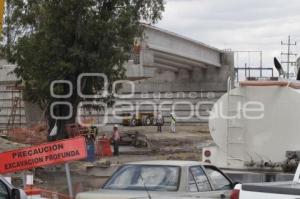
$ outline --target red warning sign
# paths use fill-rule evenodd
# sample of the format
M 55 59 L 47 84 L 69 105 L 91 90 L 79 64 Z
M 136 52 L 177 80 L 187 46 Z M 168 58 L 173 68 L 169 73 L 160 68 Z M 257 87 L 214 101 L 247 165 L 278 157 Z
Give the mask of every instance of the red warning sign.
M 0 154 L 0 173 L 9 173 L 43 166 L 71 161 L 78 160 L 86 158 L 87 155 L 85 137 L 75 137 L 77 138 L 68 139 L 39 145 L 20 149 L 6 152 Z

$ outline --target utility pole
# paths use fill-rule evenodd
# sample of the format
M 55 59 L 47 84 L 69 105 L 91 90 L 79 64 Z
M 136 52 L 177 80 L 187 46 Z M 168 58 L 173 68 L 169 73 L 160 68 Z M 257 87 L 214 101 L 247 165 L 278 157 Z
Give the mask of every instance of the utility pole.
M 287 53 L 283 53 L 282 51 L 281 55 L 285 55 L 287 57 L 287 61 L 281 61 L 282 64 L 286 64 L 287 68 L 287 79 L 289 79 L 290 65 L 296 64 L 296 62 L 295 61 L 291 61 L 291 56 L 297 56 L 297 54 L 296 53 L 292 53 L 291 50 L 291 46 L 296 46 L 297 44 L 296 42 L 292 43 L 291 42 L 291 38 L 292 37 L 288 36 L 288 41 L 289 42 L 285 43 L 282 41 L 281 40 L 281 45 L 286 46 L 287 46 L 288 50 L 287 48 Z

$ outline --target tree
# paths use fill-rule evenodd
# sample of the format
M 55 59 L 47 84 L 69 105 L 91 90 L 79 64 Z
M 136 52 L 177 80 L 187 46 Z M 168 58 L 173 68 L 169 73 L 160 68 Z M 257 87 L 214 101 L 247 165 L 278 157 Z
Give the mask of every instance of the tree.
M 10 0 L 11 8 L 11 13 L 10 24 L 15 30 L 19 30 L 16 41 L 10 44 L 9 60 L 15 61 L 17 65 L 15 72 L 23 81 L 25 99 L 38 104 L 47 111 L 48 121 L 50 127 L 54 125 L 54 121 L 50 114 L 50 105 L 54 102 L 59 101 L 70 102 L 73 107 L 73 113 L 77 112 L 78 103 L 82 100 L 90 100 L 107 101 L 111 100 L 111 95 L 105 98 L 91 99 L 83 99 L 77 95 L 77 79 L 80 74 L 85 73 L 105 73 L 110 83 L 119 79 L 124 78 L 124 62 L 128 61 L 130 52 L 135 38 L 141 36 L 143 31 L 140 25 L 140 21 L 146 21 L 154 23 L 161 18 L 162 11 L 164 10 L 164 0 Z M 58 99 L 51 96 L 50 89 L 51 82 L 55 80 L 68 80 L 73 84 L 72 97 Z M 82 93 L 88 94 L 95 93 L 103 88 L 103 81 L 99 81 L 99 78 L 94 77 L 90 78 L 85 78 L 81 83 Z M 75 118 L 75 114 L 68 121 L 62 120 L 57 121 L 59 132 L 59 137 L 65 137 L 63 127 L 66 122 L 74 122 Z M 65 84 L 58 84 L 54 89 L 56 94 L 65 94 L 69 92 L 69 87 Z M 68 111 L 68 107 L 59 104 L 55 109 L 55 115 L 60 116 L 64 116 Z

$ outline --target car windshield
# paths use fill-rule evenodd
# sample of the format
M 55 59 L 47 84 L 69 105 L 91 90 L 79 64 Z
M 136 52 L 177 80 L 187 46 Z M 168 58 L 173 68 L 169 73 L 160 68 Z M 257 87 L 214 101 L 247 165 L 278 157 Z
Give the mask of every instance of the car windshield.
M 179 178 L 180 168 L 175 166 L 167 166 L 135 165 L 125 165 L 120 168 L 105 185 L 103 189 L 124 190 L 137 190 L 160 191 L 177 191 L 179 184 Z

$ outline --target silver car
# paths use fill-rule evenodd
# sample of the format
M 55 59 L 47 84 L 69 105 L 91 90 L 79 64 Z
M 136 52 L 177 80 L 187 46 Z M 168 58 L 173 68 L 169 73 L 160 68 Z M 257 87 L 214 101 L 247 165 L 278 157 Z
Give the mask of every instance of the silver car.
M 235 185 L 224 173 L 214 166 L 194 161 L 143 161 L 124 164 L 110 177 L 100 191 L 79 193 L 75 199 L 94 199 L 105 198 L 107 199 L 116 198 L 176 198 L 230 198 L 231 191 Z

